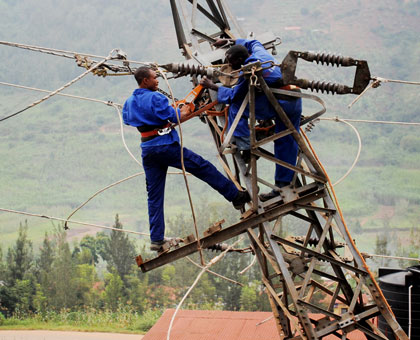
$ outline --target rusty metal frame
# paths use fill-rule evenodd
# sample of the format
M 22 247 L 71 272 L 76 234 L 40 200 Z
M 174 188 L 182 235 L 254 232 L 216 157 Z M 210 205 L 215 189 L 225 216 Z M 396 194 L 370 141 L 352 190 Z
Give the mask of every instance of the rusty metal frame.
M 251 196 L 250 208 L 239 222 L 150 260 L 138 259 L 139 266 L 144 273 L 196 252 L 198 241 L 203 249 L 246 233 L 261 269 L 261 278 L 271 305 L 280 337 L 284 339 L 316 340 L 332 334 L 341 340 L 347 338 L 347 334 L 357 329 L 363 332 L 368 340 L 385 340 L 384 336 L 370 320 L 381 313 L 399 339 L 408 340 L 407 336 L 396 321 L 378 286 L 367 270 L 364 261 L 353 242 L 338 212 L 326 184 L 327 176 L 299 132 L 294 127 L 276 99 L 273 89 L 269 88 L 262 75 L 259 62 L 243 66 L 242 71 L 249 84 L 249 92 L 242 106 L 249 104 L 250 122 L 251 159 L 248 167 L 243 161 L 239 153 L 231 147 L 229 138 L 233 130 L 228 132 L 223 142 L 221 132 L 215 120 L 208 124 L 220 157 L 231 174 L 236 173 L 236 182 L 243 182 Z M 262 141 L 256 141 L 255 99 L 257 86 L 267 97 L 285 126 L 286 130 Z M 209 11 L 200 5 L 198 0 L 177 0 L 192 3 L 194 19 L 198 11 L 214 24 L 220 37 L 231 34 L 223 0 L 206 0 Z M 295 171 L 295 176 L 290 186 L 278 188 L 268 180 L 258 177 L 258 156 L 274 165 L 279 164 Z M 299 154 L 296 166 L 279 161 L 263 148 L 266 144 L 291 134 L 299 146 Z M 284 216 L 297 220 L 306 229 L 305 235 L 285 238 L 275 234 L 276 224 Z M 182 22 L 176 9 L 176 0 L 171 1 L 179 45 L 188 59 L 193 58 L 190 48 L 192 44 L 186 40 Z M 279 190 L 280 196 L 266 202 L 261 202 L 258 195 L 261 185 Z M 334 311 L 334 304 L 342 304 L 348 311 L 341 315 Z M 211 65 L 211 60 L 199 54 L 196 60 L 205 60 Z M 228 146 L 233 158 L 228 161 L 226 153 Z M 342 251 L 349 251 L 351 259 L 343 257 Z M 311 312 L 322 314 L 321 318 L 316 318 Z M 217 35 L 207 35 L 213 39 Z M 254 81 L 248 81 L 252 75 Z M 194 30 L 195 18 L 192 24 Z

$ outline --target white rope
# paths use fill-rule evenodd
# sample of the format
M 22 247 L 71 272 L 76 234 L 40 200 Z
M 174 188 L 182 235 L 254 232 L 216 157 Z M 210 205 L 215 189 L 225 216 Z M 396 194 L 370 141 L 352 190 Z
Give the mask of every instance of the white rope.
M 88 198 L 88 199 L 76 208 L 67 218 L 67 220 L 65 224 L 67 224 L 67 221 L 79 210 L 83 207 L 95 197 L 101 193 L 112 187 L 134 178 L 141 175 L 144 175 L 144 172 L 140 172 L 117 181 L 101 189 Z M 182 175 L 182 172 L 169 172 L 166 174 L 181 175 Z M 188 172 L 187 175 L 191 175 Z
M 256 258 L 255 254 L 250 264 L 245 268 L 241 271 L 238 273 L 242 275 L 250 269 L 256 262 L 257 256 Z
M 353 170 L 359 159 L 362 147 L 362 143 L 360 135 L 357 129 L 351 124 L 346 121 L 342 120 L 337 117 L 336 117 L 335 121 L 344 123 L 345 124 L 351 127 L 355 133 L 358 139 L 358 150 L 355 159 L 352 164 L 351 166 L 343 176 L 333 184 L 331 185 L 335 186 L 342 182 L 351 172 Z
M 112 230 L 129 233 L 145 236 L 149 236 L 150 234 L 139 232 L 129 230 L 119 229 L 117 228 L 94 224 L 77 221 L 73 220 L 69 220 L 61 218 L 49 216 L 41 214 L 37 214 L 20 211 L 10 209 L 0 208 L 0 211 L 12 213 L 29 216 L 42 218 L 59 221 L 66 222 L 88 226 L 105 229 Z
M 129 149 L 126 143 L 124 133 L 123 123 L 122 114 L 120 109 L 117 105 L 113 104 L 111 104 L 116 110 L 119 118 L 120 124 L 120 128 L 121 138 L 124 146 L 126 150 L 133 160 L 140 166 L 142 166 L 142 165 L 132 153 Z
M 227 281 L 238 285 L 242 287 L 244 286 L 243 284 L 232 279 L 226 277 L 222 275 L 212 271 L 208 269 L 206 269 L 207 272 L 218 277 L 223 279 Z M 187 259 L 194 265 L 201 269 L 205 268 L 204 267 L 200 265 L 191 259 L 190 257 L 186 256 Z
M 215 264 L 219 261 L 225 256 L 227 252 L 243 239 L 243 237 L 242 237 L 228 247 L 219 255 L 215 257 L 204 266 L 198 275 L 195 280 L 181 300 L 179 304 L 178 304 L 170 322 L 167 334 L 167 340 L 170 340 L 170 335 L 175 317 L 183 303 L 193 289 L 199 281 L 199 280 L 206 270 Z

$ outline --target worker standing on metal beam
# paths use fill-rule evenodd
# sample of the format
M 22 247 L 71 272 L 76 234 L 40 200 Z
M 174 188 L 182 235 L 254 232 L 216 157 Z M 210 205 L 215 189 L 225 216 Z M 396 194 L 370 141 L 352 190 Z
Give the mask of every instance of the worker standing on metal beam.
M 238 70 L 244 65 L 257 61 L 264 62 L 275 61 L 274 57 L 267 51 L 259 41 L 255 40 L 235 39 L 237 40 L 219 39 L 213 45 L 221 47 L 231 40 L 235 45 L 226 50 L 226 60 L 234 70 Z M 205 77 L 200 81 L 204 87 L 212 89 L 218 92 L 218 103 L 230 104 L 229 111 L 229 129 L 248 91 L 249 87 L 248 82 L 243 75 L 238 80 L 237 85 L 232 88 L 216 85 L 209 79 Z M 276 158 L 286 162 L 294 166 L 296 162 L 298 150 L 298 145 L 293 136 L 290 134 L 274 141 L 274 153 Z M 255 109 L 256 119 L 262 120 L 271 119 L 275 119 L 275 133 L 285 130 L 285 126 L 278 116 L 274 108 L 270 103 L 264 93 L 257 93 L 255 99 Z M 243 155 L 249 155 L 250 145 L 248 120 L 249 114 L 249 108 L 247 106 L 240 121 L 233 134 L 236 145 Z M 281 106 L 291 121 L 295 128 L 299 131 L 300 122 L 302 110 L 302 103 L 300 98 L 290 97 L 285 97 L 278 100 Z M 269 87 L 280 88 L 284 87 L 280 67 L 273 66 L 263 70 L 262 75 L 264 79 Z M 282 187 L 290 184 L 293 178 L 294 171 L 277 164 L 276 163 L 275 180 L 276 187 Z M 266 194 L 260 194 L 260 200 L 265 201 L 279 195 L 278 190 L 273 190 Z
M 167 98 L 157 91 L 159 82 L 156 72 L 148 67 L 141 67 L 135 71 L 134 76 L 139 86 L 126 101 L 122 111 L 124 123 L 136 127 L 141 134 L 141 142 L 143 166 L 145 171 L 148 197 L 148 207 L 151 238 L 151 250 L 158 251 L 162 248 L 163 244 L 169 240 L 164 237 L 165 228 L 164 217 L 164 193 L 167 170 L 169 166 L 182 169 L 181 150 L 178 134 L 174 128 L 178 120 L 176 111 L 169 103 Z M 212 164 L 187 148 L 183 148 L 183 160 L 185 169 L 196 177 L 204 181 L 217 191 L 233 204 L 236 209 L 242 208 L 250 199 L 248 192 L 238 190 L 234 184 L 217 170 Z M 186 121 L 191 113 L 187 105 L 177 110 L 181 122 Z

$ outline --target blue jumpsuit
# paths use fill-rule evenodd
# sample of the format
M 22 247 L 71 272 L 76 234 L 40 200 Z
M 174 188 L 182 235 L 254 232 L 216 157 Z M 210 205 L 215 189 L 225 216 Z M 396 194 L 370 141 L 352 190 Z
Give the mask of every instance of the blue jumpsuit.
M 148 196 L 148 206 L 151 241 L 156 242 L 163 240 L 165 231 L 164 214 L 164 193 L 167 170 L 169 166 L 181 169 L 181 149 L 178 134 L 174 128 L 169 133 L 141 143 L 143 165 L 146 177 L 146 185 Z M 124 123 L 136 127 L 155 126 L 163 126 L 170 122 L 176 123 L 177 119 L 175 109 L 169 105 L 168 100 L 165 96 L 157 92 L 138 87 L 126 101 L 122 111 Z M 229 201 L 233 201 L 238 193 L 236 186 L 222 174 L 209 162 L 188 149 L 184 147 L 184 163 L 186 171 L 209 184 Z
M 248 82 L 244 77 L 240 77 L 236 86 L 232 88 L 220 86 L 218 92 L 218 99 L 219 103 L 223 103 L 230 104 L 229 115 L 229 122 L 228 126 L 230 127 L 248 91 Z M 292 135 L 289 135 L 274 141 L 274 149 L 275 157 L 292 165 L 296 165 L 298 146 Z M 270 103 L 264 93 L 256 93 L 255 106 L 256 119 L 268 119 L 275 118 L 275 133 L 287 129 L 279 118 L 274 108 Z M 245 46 L 248 50 L 250 56 L 245 60 L 244 64 L 260 61 L 275 61 L 273 57 L 263 46 L 259 41 L 253 40 L 237 39 L 235 44 Z M 302 110 L 302 103 L 300 98 L 293 100 L 277 100 L 294 126 L 299 131 L 300 122 Z M 277 65 L 263 71 L 263 77 L 269 86 L 273 84 L 282 78 L 281 70 Z M 293 179 L 294 171 L 276 164 L 275 181 L 278 182 L 288 183 Z M 249 133 L 248 120 L 246 118 L 241 119 L 233 135 L 242 139 L 249 138 Z M 248 105 L 243 113 L 243 117 L 249 117 Z M 268 67 L 268 63 L 264 65 Z

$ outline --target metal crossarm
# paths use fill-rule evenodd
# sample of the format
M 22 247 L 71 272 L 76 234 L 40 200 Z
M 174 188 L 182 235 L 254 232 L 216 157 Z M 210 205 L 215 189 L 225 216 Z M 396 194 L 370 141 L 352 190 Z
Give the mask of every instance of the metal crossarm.
M 327 181 L 327 176 L 309 144 L 291 122 L 276 98 L 279 93 L 279 89 L 271 89 L 266 83 L 262 75 L 263 66 L 258 62 L 242 66 L 242 75 L 248 80 L 249 90 L 243 101 L 239 117 L 248 105 L 249 111 L 251 158 L 247 165 L 231 142 L 234 127 L 228 131 L 221 128 L 225 123 L 225 117 L 211 117 L 206 120 L 224 168 L 234 181 L 246 187 L 252 198 L 247 211 L 243 212 L 242 220 L 182 246 L 149 260 L 137 259 L 142 272 L 147 272 L 196 252 L 199 241 L 202 249 L 211 248 L 240 234 L 247 234 L 250 245 L 261 269 L 261 280 L 264 285 L 275 319 L 280 338 L 291 340 L 316 340 L 332 335 L 339 339 L 347 339 L 349 333 L 360 330 L 368 340 L 385 340 L 386 338 L 371 320 L 381 314 L 399 339 L 408 340 L 407 336 L 400 327 L 349 233 L 342 216 L 331 195 Z M 203 74 L 204 67 L 219 62 L 223 56 L 223 51 L 214 50 L 204 55 L 201 48 L 192 52 L 194 45 L 208 44 L 218 38 L 232 37 L 228 17 L 233 27 L 238 27 L 224 1 L 179 0 L 171 0 L 172 8 L 179 45 L 187 59 L 194 59 L 198 68 L 182 67 L 186 74 L 198 73 Z M 337 93 L 360 93 L 370 81 L 370 73 L 365 61 L 342 57 L 291 51 L 281 65 L 285 84 L 296 84 L 305 88 Z M 356 66 L 356 73 L 353 87 L 300 80 L 295 77 L 297 58 L 345 67 Z M 285 130 L 257 141 L 255 104 L 256 96 L 265 95 L 275 110 L 278 118 L 286 126 Z M 300 148 L 296 164 L 289 164 L 276 158 L 272 153 L 265 149 L 271 142 L 291 135 Z M 285 167 L 294 171 L 295 175 L 290 185 L 280 188 L 259 174 L 259 167 L 262 162 Z M 179 16 L 178 3 L 192 5 L 191 30 L 184 30 L 184 23 Z M 303 125 L 325 113 L 325 106 L 319 98 L 303 93 L 290 92 L 290 96 L 315 100 L 323 106 L 322 110 L 301 120 Z M 206 21 L 214 24 L 214 32 L 200 32 L 196 25 L 200 13 Z M 279 196 L 265 202 L 260 201 L 259 192 L 266 188 L 279 190 Z M 276 231 L 279 225 L 286 226 L 290 223 L 294 231 L 293 235 L 283 236 Z M 215 99 L 215 93 L 210 92 L 209 97 Z M 289 95 L 281 90 L 280 95 Z M 300 233 L 295 232 L 298 224 Z M 184 34 L 189 31 L 189 38 Z

